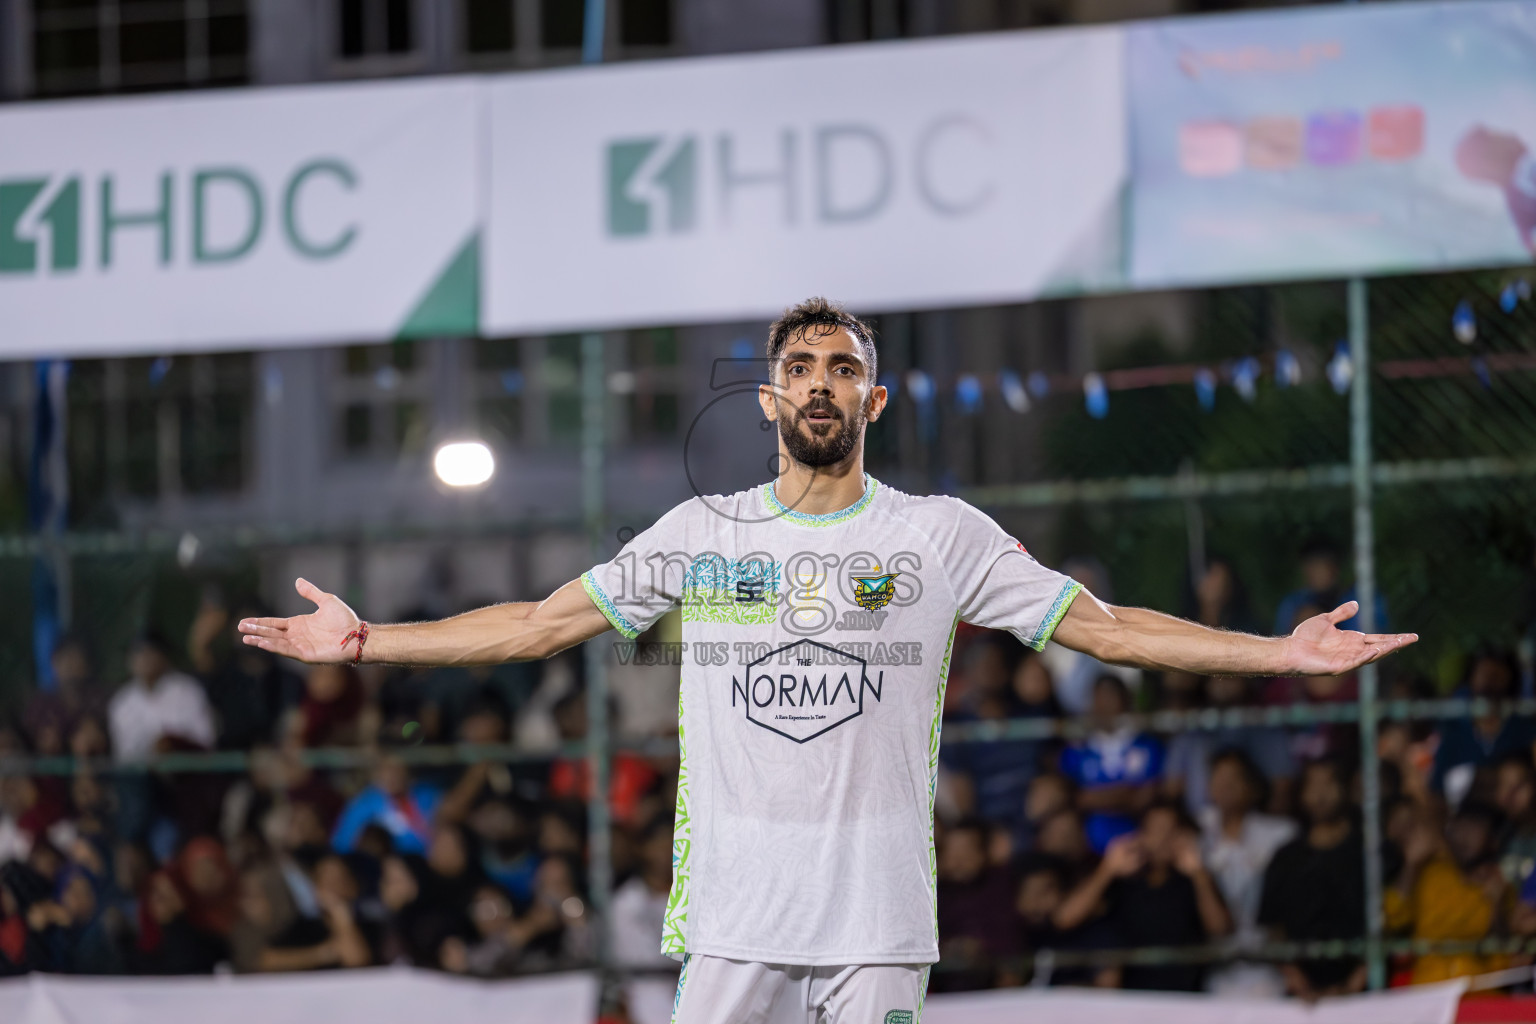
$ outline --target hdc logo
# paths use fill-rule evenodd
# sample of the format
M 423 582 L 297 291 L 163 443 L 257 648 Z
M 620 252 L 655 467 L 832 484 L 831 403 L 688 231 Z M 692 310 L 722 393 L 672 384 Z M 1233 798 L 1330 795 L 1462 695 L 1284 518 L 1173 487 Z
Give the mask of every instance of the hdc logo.
M 254 171 L 232 166 L 197 168 L 182 174 L 167 170 L 151 178 L 120 181 L 117 175 L 105 174 L 91 182 L 81 176 L 40 176 L 0 181 L 0 274 L 64 273 L 80 269 L 86 245 L 94 241 L 97 266 L 106 270 L 114 264 L 119 235 L 129 231 L 153 231 L 157 263 L 169 267 L 180 251 L 191 264 L 233 263 L 254 253 L 268 235 L 277 235 L 295 254 L 314 261 L 338 257 L 352 245 L 360 229 L 333 208 L 339 195 L 357 190 L 358 176 L 347 164 L 335 159 L 318 159 L 302 164 L 270 191 Z
M 792 225 L 812 221 L 822 224 L 852 224 L 877 218 L 908 194 L 921 211 L 949 219 L 972 215 L 991 204 L 999 178 L 991 131 L 977 119 L 962 115 L 943 115 L 924 125 L 910 138 L 870 124 L 842 123 L 783 130 L 746 140 L 736 134 L 657 136 L 610 141 L 606 148 L 606 228 L 611 237 L 631 237 L 684 234 L 698 229 L 706 219 L 726 227 L 741 219 Z
M 78 269 L 80 258 L 80 184 L 78 178 L 69 178 L 45 197 L 51 182 L 45 178 L 0 182 L 0 273 L 33 272 L 39 269 L 39 241 L 46 243 L 48 264 L 54 272 Z M 40 196 L 47 201 L 38 203 Z
M 610 234 L 621 236 L 645 235 L 660 227 L 663 217 L 653 217 L 653 211 L 664 210 L 666 230 L 672 233 L 688 232 L 695 226 L 697 209 L 696 200 L 697 165 L 695 140 L 689 136 L 666 144 L 659 138 L 614 142 L 608 148 L 608 226 Z

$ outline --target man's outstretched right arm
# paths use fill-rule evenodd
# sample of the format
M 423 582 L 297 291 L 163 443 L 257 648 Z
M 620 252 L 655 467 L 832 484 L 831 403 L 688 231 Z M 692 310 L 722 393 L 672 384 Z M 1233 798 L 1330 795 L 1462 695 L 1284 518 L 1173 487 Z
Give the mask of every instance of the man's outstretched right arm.
M 571 581 L 542 602 L 502 603 L 434 622 L 370 624 L 362 661 L 421 666 L 456 666 L 487 665 L 543 659 L 613 628 L 578 581 Z M 352 662 L 357 652 L 359 617 L 340 599 L 299 578 L 294 586 L 300 595 L 316 604 L 315 612 L 297 617 L 244 619 L 238 626 L 245 643 L 273 653 L 311 663 Z

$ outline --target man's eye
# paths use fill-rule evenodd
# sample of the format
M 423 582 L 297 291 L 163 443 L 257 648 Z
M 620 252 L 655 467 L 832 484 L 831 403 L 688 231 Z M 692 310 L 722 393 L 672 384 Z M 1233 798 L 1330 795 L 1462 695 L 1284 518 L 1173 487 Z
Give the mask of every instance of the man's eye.
M 790 367 L 790 374 L 800 374 L 804 372 L 806 368 L 802 365 L 798 364 Z

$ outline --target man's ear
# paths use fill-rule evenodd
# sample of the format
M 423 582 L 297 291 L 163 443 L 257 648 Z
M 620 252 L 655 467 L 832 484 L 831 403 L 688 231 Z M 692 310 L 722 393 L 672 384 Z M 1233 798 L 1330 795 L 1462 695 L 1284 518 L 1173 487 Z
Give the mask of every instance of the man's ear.
M 759 384 L 759 402 L 766 419 L 771 422 L 776 422 L 778 418 L 777 393 L 775 386 L 771 383 Z
M 888 402 L 888 391 L 886 387 L 881 385 L 876 385 L 871 388 L 866 404 L 865 418 L 869 422 L 875 422 L 882 414 Z

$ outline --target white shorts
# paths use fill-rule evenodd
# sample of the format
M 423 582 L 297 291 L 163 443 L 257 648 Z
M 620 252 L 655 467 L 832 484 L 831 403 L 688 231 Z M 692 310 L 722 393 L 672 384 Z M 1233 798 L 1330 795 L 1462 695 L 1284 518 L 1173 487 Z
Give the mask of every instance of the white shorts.
M 919 1024 L 930 965 L 808 966 L 764 964 L 691 954 L 685 958 L 674 1005 L 673 1024 Z

